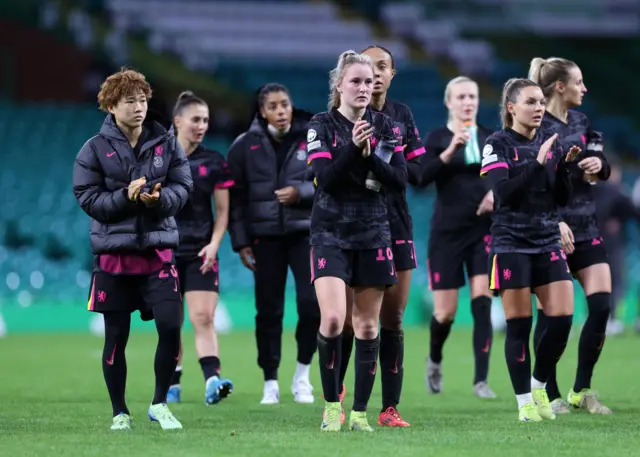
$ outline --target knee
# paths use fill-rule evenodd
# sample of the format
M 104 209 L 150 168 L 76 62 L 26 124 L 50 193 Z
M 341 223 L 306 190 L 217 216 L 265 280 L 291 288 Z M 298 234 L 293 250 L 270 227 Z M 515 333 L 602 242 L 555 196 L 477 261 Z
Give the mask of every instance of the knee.
M 611 312 L 611 294 L 607 292 L 600 292 L 589 295 L 585 298 L 587 298 L 589 317 L 591 317 L 600 320 L 608 320 Z
M 190 311 L 189 314 L 190 321 L 195 330 L 198 331 L 199 329 L 212 328 L 214 320 L 214 310 L 212 306 L 210 309 L 199 309 L 195 311 Z
M 325 336 L 332 336 L 340 334 L 342 332 L 344 323 L 344 316 L 336 311 L 328 311 L 323 313 L 321 317 L 321 327 L 323 328 Z
M 389 331 L 393 331 L 397 332 L 402 330 L 402 323 L 403 319 L 404 311 L 398 310 L 394 310 L 394 312 L 385 312 L 381 313 L 380 323 L 382 328 Z
M 491 316 L 491 307 L 492 301 L 490 297 L 484 296 L 480 296 L 475 298 L 471 301 L 471 307 L 472 315 L 475 321 L 482 320 L 490 320 Z
M 440 309 L 435 309 L 433 315 L 438 322 L 443 324 L 447 323 L 451 323 L 454 321 L 456 313 L 456 309 L 444 308 Z
M 378 324 L 377 319 L 365 318 L 356 318 L 353 322 L 353 330 L 355 335 L 358 339 L 365 340 L 371 340 L 377 337 L 378 333 Z
M 179 309 L 177 313 L 171 312 L 155 313 L 155 317 L 154 315 L 157 330 L 159 334 L 175 334 L 179 335 L 181 330 L 181 317 Z

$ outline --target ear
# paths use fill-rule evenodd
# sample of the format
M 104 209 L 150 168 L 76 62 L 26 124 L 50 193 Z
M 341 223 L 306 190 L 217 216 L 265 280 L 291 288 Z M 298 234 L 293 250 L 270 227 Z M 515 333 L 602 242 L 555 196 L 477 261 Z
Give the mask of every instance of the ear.
M 267 117 L 265 110 L 262 108 L 260 108 L 260 116 L 264 119 L 268 118 Z
M 181 119 L 181 116 L 175 116 L 173 120 L 173 124 L 177 127 L 175 128 L 179 128 Z
M 111 107 L 109 107 L 108 110 L 109 113 L 115 115 L 115 106 Z
M 393 79 L 396 75 L 396 69 L 392 69 L 391 76 L 391 80 L 393 80 Z
M 514 104 L 511 102 L 507 102 L 507 112 L 512 115 L 516 114 L 514 112 Z
M 563 82 L 558 80 L 555 84 L 555 89 L 558 93 L 562 94 L 564 91 L 566 86 L 565 85 Z

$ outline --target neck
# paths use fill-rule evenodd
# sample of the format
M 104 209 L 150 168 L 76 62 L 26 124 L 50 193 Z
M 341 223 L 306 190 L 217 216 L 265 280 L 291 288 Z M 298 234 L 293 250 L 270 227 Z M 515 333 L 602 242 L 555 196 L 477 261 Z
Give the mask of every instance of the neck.
M 476 125 L 475 120 L 471 120 L 465 121 L 455 118 L 448 120 L 447 127 L 448 129 L 454 132 L 457 132 L 467 127 Z
M 547 109 L 548 112 L 558 119 L 566 123 L 568 119 L 568 108 L 560 101 L 555 97 L 548 102 Z
M 198 146 L 198 143 L 193 143 L 184 138 L 182 138 L 179 134 L 178 137 L 178 141 L 187 156 L 191 155 L 195 150 Z
M 142 131 L 142 126 L 132 128 L 125 125 L 116 119 L 116 124 L 118 127 L 129 141 L 132 146 L 136 146 Z
M 281 130 L 277 129 L 277 128 L 270 124 L 267 125 L 267 130 L 270 135 L 277 141 L 280 141 L 287 135 L 291 128 L 291 125 L 287 126 L 285 129 Z
M 515 124 L 510 128 L 516 132 L 521 135 L 531 140 L 535 137 L 537 128 L 530 128 L 525 126 L 521 124 Z
M 381 111 L 384 106 L 386 102 L 386 95 L 387 95 L 386 91 L 379 94 L 374 94 L 372 97 L 370 104 L 375 110 L 380 111 Z
M 357 120 L 362 118 L 367 108 L 360 108 L 356 109 L 349 107 L 345 104 L 341 104 L 341 105 L 338 109 L 339 112 L 352 123 L 355 123 Z

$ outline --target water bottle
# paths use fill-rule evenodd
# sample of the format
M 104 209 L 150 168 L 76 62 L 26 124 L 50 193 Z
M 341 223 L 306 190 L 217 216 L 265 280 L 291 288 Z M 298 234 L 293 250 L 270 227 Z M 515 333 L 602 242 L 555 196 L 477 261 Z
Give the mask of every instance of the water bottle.
M 377 142 L 375 149 L 373 153 L 386 163 L 390 162 L 395 150 L 395 148 L 398 142 L 397 139 L 382 139 Z M 382 184 L 378 181 L 373 172 L 369 171 L 366 177 L 365 184 L 366 188 L 375 192 L 379 192 L 382 186 Z

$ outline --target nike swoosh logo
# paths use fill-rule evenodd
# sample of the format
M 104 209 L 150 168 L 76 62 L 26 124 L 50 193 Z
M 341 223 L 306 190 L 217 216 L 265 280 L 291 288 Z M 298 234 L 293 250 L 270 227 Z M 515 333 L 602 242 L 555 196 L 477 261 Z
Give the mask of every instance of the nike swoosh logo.
M 107 157 L 111 157 L 116 154 L 115 150 L 114 152 L 108 153 L 106 155 Z
M 112 366 L 114 362 L 114 360 L 116 349 L 117 346 L 115 344 L 110 358 L 106 360 L 105 361 L 106 364 L 110 366 Z
M 485 347 L 482 350 L 483 353 L 488 353 L 490 348 L 490 339 L 487 339 Z
M 524 362 L 526 357 L 525 348 L 524 344 L 522 347 L 522 353 L 521 357 L 517 358 L 516 361 L 520 362 Z
M 377 370 L 377 362 L 374 362 L 373 368 L 370 370 L 369 371 L 369 372 L 371 375 L 375 375 Z

